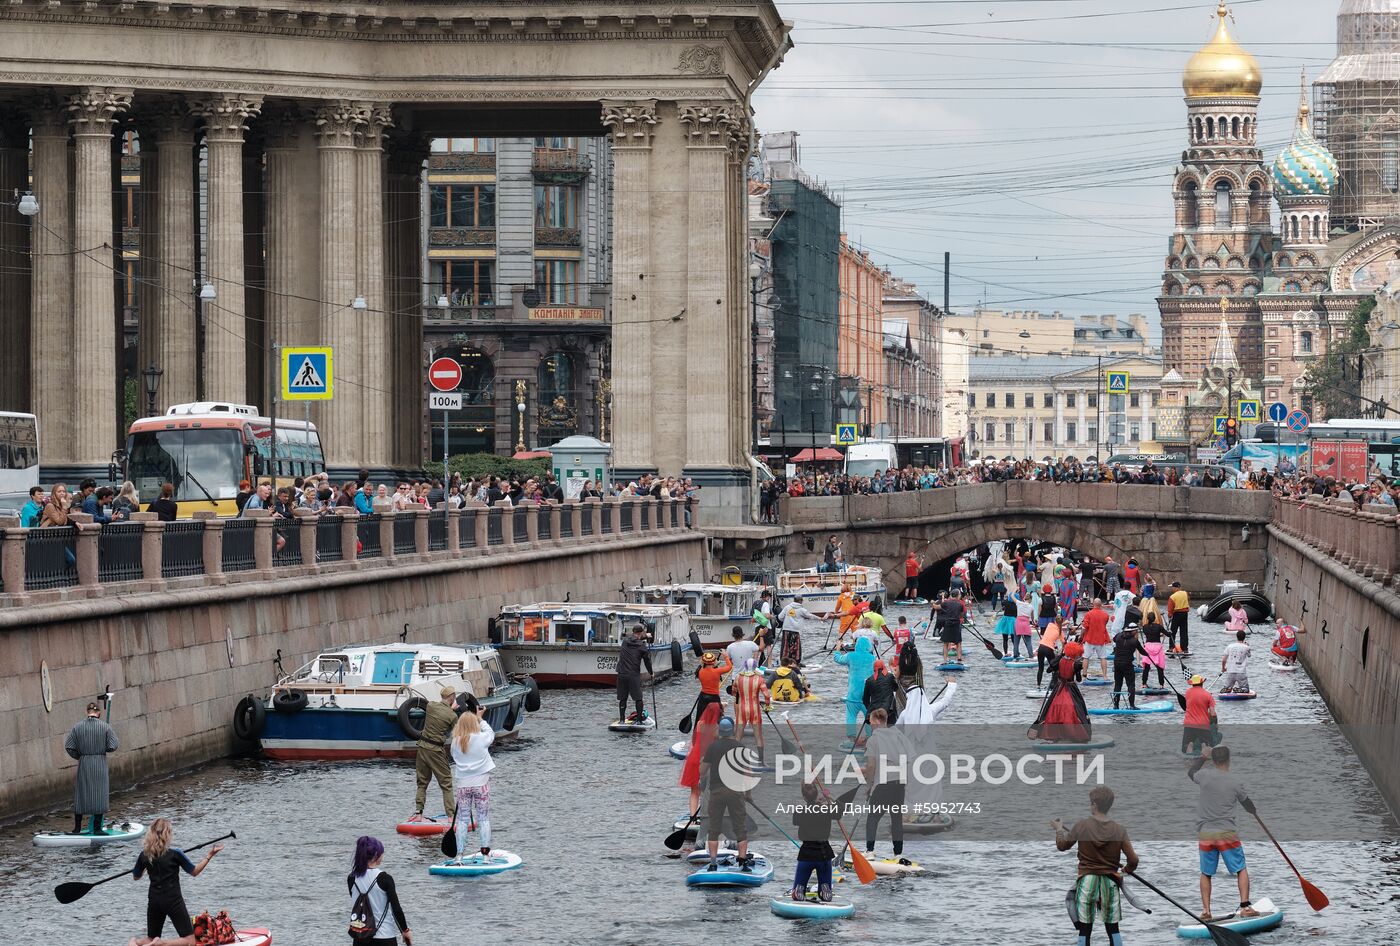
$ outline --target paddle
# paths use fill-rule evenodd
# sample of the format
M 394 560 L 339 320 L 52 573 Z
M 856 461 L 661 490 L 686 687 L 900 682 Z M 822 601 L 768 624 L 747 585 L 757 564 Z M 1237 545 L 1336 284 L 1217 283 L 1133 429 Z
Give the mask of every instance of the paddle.
M 793 744 L 783 735 L 781 730 L 771 718 L 771 715 L 766 705 L 762 711 L 777 734 L 780 741 L 780 747 L 783 754 L 789 756 L 796 754 Z
M 1248 941 L 1245 936 L 1232 930 L 1206 922 L 1154 885 L 1132 872 L 1127 872 L 1127 876 L 1132 877 L 1165 900 L 1185 913 L 1197 923 L 1204 926 L 1217 946 L 1248 946 Z
M 1185 697 L 1175 686 L 1171 681 L 1170 676 L 1164 676 L 1165 681 L 1175 694 L 1180 708 L 1184 711 L 1188 705 Z
M 837 822 L 850 853 L 853 866 L 861 885 L 869 884 L 875 881 L 876 875 L 863 853 L 856 849 L 842 821 L 838 817 Z M 792 722 L 784 712 L 784 718 L 802 754 L 806 754 L 804 748 Z M 813 779 L 821 786 L 820 779 Z
M 696 700 L 691 709 L 681 720 L 678 725 L 678 730 L 683 734 L 689 734 L 693 726 L 693 717 L 699 702 L 699 696 L 698 694 Z
M 54 889 L 55 896 L 60 903 L 65 904 L 73 903 L 86 895 L 92 888 L 109 881 L 133 875 L 129 869 L 94 882 L 67 882 L 57 885 Z M 236 832 L 231 832 L 218 838 L 182 849 L 187 852 L 212 845 L 224 840 L 236 838 Z
M 1251 811 L 1251 813 L 1297 877 L 1301 885 L 1305 897 L 1311 908 L 1316 911 L 1320 911 L 1329 905 L 1329 899 L 1320 889 L 1303 877 L 1256 811 Z
M 458 845 L 455 833 L 455 826 L 460 805 L 458 803 L 454 808 L 450 825 L 448 830 L 442 837 L 440 844 L 441 853 L 448 858 L 456 858 L 458 854 Z
M 666 837 L 663 842 L 666 847 L 671 850 L 679 850 L 683 845 L 691 826 L 697 822 L 700 814 L 699 807 L 691 815 L 689 819 L 683 827 L 675 830 Z
M 970 620 L 965 622 L 965 626 L 984 646 L 997 660 L 1001 660 L 1004 656 L 1002 651 L 997 648 L 974 628 Z
M 749 797 L 745 795 L 745 801 L 777 830 L 800 850 L 801 844 L 795 839 L 765 812 Z

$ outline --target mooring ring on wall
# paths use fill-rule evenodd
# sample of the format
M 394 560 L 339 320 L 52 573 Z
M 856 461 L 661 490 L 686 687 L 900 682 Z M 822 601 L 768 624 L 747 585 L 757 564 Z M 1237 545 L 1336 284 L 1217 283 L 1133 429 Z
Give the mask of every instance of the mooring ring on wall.
M 52 685 L 50 673 L 46 660 L 41 660 L 40 673 L 40 679 L 42 699 L 46 712 L 52 712 L 53 698 Z
M 234 665 L 235 660 L 234 649 L 234 639 L 232 633 L 231 626 L 226 626 L 226 641 L 228 662 L 231 669 Z

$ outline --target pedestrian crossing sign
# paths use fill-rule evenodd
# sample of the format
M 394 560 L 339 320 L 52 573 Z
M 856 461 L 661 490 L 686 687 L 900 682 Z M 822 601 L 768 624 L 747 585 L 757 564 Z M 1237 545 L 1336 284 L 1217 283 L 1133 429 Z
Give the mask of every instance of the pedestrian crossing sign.
M 1256 422 L 1260 419 L 1261 403 L 1257 400 L 1240 400 L 1237 405 L 1237 419 L 1242 422 L 1245 421 Z
M 852 445 L 858 442 L 857 424 L 838 424 L 836 427 L 836 444 L 846 446 Z
M 327 347 L 282 348 L 281 366 L 282 370 L 282 399 L 287 400 L 328 400 L 332 398 L 332 348 Z
M 1106 391 L 1110 394 L 1126 394 L 1129 390 L 1129 372 L 1125 371 L 1111 371 L 1106 373 Z
M 1224 436 L 1226 429 L 1227 415 L 1214 415 L 1214 430 L 1215 434 Z

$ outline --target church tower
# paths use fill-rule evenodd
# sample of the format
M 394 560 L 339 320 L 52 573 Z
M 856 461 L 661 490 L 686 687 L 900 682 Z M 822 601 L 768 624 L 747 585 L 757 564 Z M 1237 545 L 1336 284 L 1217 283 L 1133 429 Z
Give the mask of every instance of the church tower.
M 1257 377 L 1262 369 L 1261 326 L 1253 297 L 1259 292 L 1274 249 L 1270 212 L 1271 184 L 1257 140 L 1257 115 L 1262 83 L 1258 62 L 1231 38 L 1228 22 L 1233 18 L 1223 1 L 1216 10 L 1217 24 L 1214 38 L 1188 61 L 1182 80 L 1188 119 L 1188 146 L 1177 169 L 1174 183 L 1175 227 L 1169 245 L 1159 308 L 1162 320 L 1164 365 L 1191 379 L 1200 378 L 1210 355 L 1222 298 L 1231 300 L 1229 328 L 1238 340 L 1242 372 Z

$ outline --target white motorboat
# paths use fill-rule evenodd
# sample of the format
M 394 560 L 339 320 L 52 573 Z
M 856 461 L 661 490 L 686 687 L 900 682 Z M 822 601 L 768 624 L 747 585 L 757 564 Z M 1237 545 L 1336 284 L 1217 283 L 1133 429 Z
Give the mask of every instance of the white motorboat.
M 782 572 L 776 582 L 778 603 L 784 605 L 800 594 L 809 608 L 814 604 L 831 607 L 843 592 L 859 595 L 869 600 L 877 596 L 884 596 L 886 592 L 880 569 L 872 566 L 846 565 L 839 570 L 827 571 L 814 568 Z
M 547 602 L 503 607 L 489 630 L 509 674 L 528 674 L 541 686 L 613 686 L 617 680 L 617 664 L 623 636 L 639 623 L 646 628 L 654 674 L 658 679 L 682 670 L 689 628 L 686 609 L 679 605 L 645 605 L 630 603 L 585 603 Z M 652 679 L 643 669 L 643 680 Z
M 690 631 L 696 633 L 704 649 L 722 649 L 733 641 L 732 630 L 736 624 L 748 633 L 752 626 L 752 613 L 763 587 L 755 583 L 728 584 L 716 583 L 676 583 L 655 585 L 637 585 L 629 591 L 629 599 L 635 603 L 651 605 L 662 604 L 682 605 L 687 611 Z

